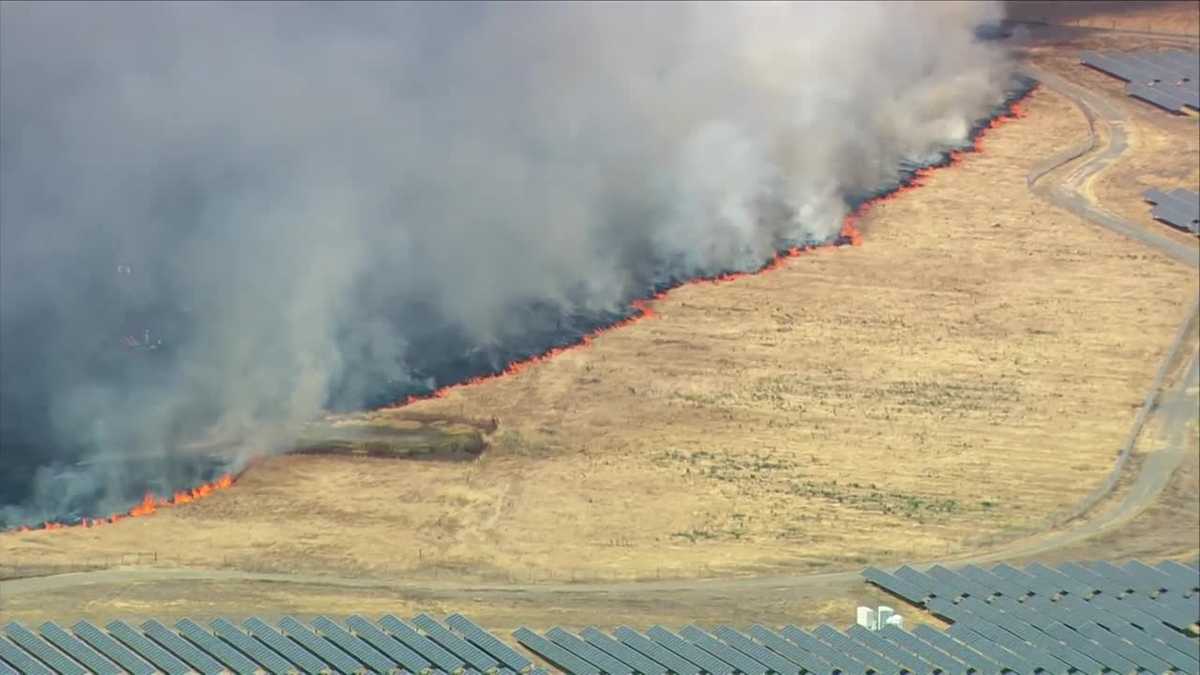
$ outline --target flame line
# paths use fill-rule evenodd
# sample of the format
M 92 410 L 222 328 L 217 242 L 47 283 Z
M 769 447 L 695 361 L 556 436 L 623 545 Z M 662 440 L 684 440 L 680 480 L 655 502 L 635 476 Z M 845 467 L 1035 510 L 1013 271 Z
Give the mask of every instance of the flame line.
M 688 285 L 707 283 L 717 285 L 779 269 L 789 260 L 818 249 L 834 249 L 846 246 L 861 247 L 864 238 L 857 225 L 872 207 L 923 186 L 926 179 L 938 170 L 958 165 L 967 154 L 983 152 L 983 140 L 986 133 L 1009 121 L 1027 116 L 1021 103 L 1041 86 L 1034 86 L 1005 103 L 1001 111 L 975 132 L 970 147 L 950 151 L 943 160 L 917 170 L 900 181 L 896 187 L 863 202 L 845 216 L 838 236 L 828 243 L 789 247 L 776 252 L 771 259 L 758 269 L 750 272 L 731 272 L 695 277 L 649 295 L 629 301 L 634 313 L 620 320 L 589 332 L 572 344 L 551 348 L 540 354 L 511 362 L 498 372 L 473 377 L 438 388 L 426 394 L 410 395 L 391 406 L 382 406 L 379 410 L 394 410 L 422 401 L 443 398 L 453 391 L 519 373 L 534 365 L 554 358 L 564 353 L 591 345 L 595 338 L 605 333 L 657 316 L 651 305 L 652 301 L 664 299 L 672 290 Z M 116 523 L 125 519 L 151 515 L 159 509 L 184 505 L 204 498 L 219 490 L 228 489 L 253 465 L 253 461 L 236 474 L 224 474 L 215 480 L 192 489 L 176 491 L 170 498 L 161 498 L 151 492 L 146 493 L 141 502 L 127 511 L 102 518 L 84 518 L 78 523 L 47 521 L 35 527 L 22 526 L 8 531 L 25 532 L 97 527 Z
M 863 236 L 857 225 L 872 207 L 882 202 L 891 200 L 909 191 L 924 186 L 924 180 L 937 170 L 958 165 L 966 154 L 983 152 L 983 134 L 1010 120 L 1022 118 L 1026 115 L 1020 103 L 1038 89 L 1036 85 L 1005 103 L 1002 109 L 974 134 L 971 145 L 961 149 L 951 150 L 943 160 L 917 170 L 900 181 L 896 187 L 863 202 L 845 216 L 838 236 L 827 243 L 790 247 L 776 252 L 770 260 L 756 270 L 748 272 L 729 272 L 691 278 L 645 297 L 633 299 L 629 305 L 636 311 L 632 315 L 589 332 L 571 344 L 551 348 L 540 354 L 513 361 L 497 372 L 476 376 L 437 388 L 428 393 L 410 395 L 391 405 L 382 406 L 379 410 L 396 410 L 422 401 L 443 398 L 453 391 L 521 372 L 535 364 L 546 361 L 566 352 L 588 346 L 598 336 L 645 319 L 656 318 L 656 314 L 650 305 L 652 301 L 664 299 L 671 291 L 684 286 L 703 283 L 720 284 L 776 270 L 788 260 L 818 249 L 839 248 L 843 246 L 862 246 Z

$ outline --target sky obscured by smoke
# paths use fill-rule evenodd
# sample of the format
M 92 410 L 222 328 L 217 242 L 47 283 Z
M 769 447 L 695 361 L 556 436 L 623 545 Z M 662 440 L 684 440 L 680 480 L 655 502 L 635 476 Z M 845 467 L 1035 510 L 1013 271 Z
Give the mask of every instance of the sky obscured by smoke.
M 999 46 L 975 41 L 973 27 L 1000 17 L 998 3 L 617 4 L 5 3 L 0 17 L 0 523 L 128 507 L 131 461 L 163 489 L 194 480 L 184 447 L 200 441 L 230 441 L 237 455 L 285 446 L 290 429 L 329 406 L 354 407 L 379 396 L 380 382 L 397 391 L 438 383 L 438 364 L 471 355 L 496 358 L 537 327 L 532 316 L 586 316 L 621 310 L 629 299 L 663 278 L 757 267 L 779 246 L 834 236 L 850 199 L 895 180 L 898 165 L 964 141 L 973 122 L 999 103 L 1012 68 Z M 142 338 L 147 327 L 164 346 L 146 353 L 122 346 L 122 336 Z

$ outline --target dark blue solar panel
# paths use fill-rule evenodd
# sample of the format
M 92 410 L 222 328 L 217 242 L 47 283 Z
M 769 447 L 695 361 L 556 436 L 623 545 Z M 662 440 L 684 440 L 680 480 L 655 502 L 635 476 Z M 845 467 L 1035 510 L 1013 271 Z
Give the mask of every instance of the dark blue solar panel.
M 630 628 L 623 625 L 614 631 L 614 635 L 624 644 L 669 668 L 673 672 L 682 675 L 698 675 L 703 671 L 699 665 L 694 664 L 663 646 L 651 640 Z
M 1101 617 L 1101 625 L 1139 647 L 1153 654 L 1184 672 L 1196 672 L 1198 665 L 1196 659 L 1190 652 L 1195 650 L 1183 651 L 1177 649 L 1163 640 L 1161 636 L 1148 633 L 1124 621 L 1107 621 Z
M 727 644 L 750 657 L 756 662 L 764 664 L 772 671 L 781 675 L 790 673 L 799 674 L 802 670 L 801 666 L 757 643 L 745 635 L 727 626 L 718 626 L 715 631 L 716 636 Z
M 427 615 L 422 614 L 412 618 L 412 623 L 422 630 L 428 637 L 441 646 L 475 668 L 481 671 L 487 671 L 499 666 L 499 662 L 491 656 L 463 639 L 449 630 Z
M 226 619 L 219 618 L 209 623 L 214 633 L 275 675 L 286 675 L 290 673 L 297 673 L 298 669 L 284 658 L 261 642 L 250 637 Z
M 953 656 L 960 661 L 969 664 L 974 671 L 981 673 L 998 673 L 1001 666 L 985 655 L 971 648 L 963 642 L 956 640 L 942 632 L 925 625 L 917 625 L 912 632 L 913 636 Z
M 959 606 L 968 612 L 973 619 L 986 621 L 1002 628 L 1022 639 L 1035 643 L 1041 631 L 1027 623 L 1001 611 L 997 608 L 981 602 L 972 598 L 967 598 Z
M 899 670 L 899 666 L 876 652 L 850 639 L 832 627 L 823 623 L 812 631 L 813 636 L 826 644 L 851 656 L 877 672 L 891 672 Z
M 853 625 L 846 632 L 847 637 L 876 653 L 885 657 L 891 662 L 897 664 L 912 673 L 927 675 L 932 675 L 936 669 L 933 665 L 906 649 L 881 637 L 874 631 L 869 630 L 859 625 Z
M 1136 83 L 1130 83 L 1126 88 L 1126 92 L 1131 96 L 1141 99 L 1172 112 L 1177 111 L 1183 104 L 1183 99 L 1174 92 L 1163 88 Z
M 532 665 L 530 661 L 516 652 L 492 635 L 460 614 L 455 614 L 447 617 L 446 622 L 449 626 L 460 633 L 468 640 L 506 665 L 519 673 Z
M 927 591 L 898 578 L 891 574 L 872 567 L 864 570 L 863 575 L 867 580 L 879 587 L 915 605 L 921 605 L 923 601 L 928 595 Z
M 1090 561 L 1084 565 L 1109 581 L 1109 588 L 1113 590 L 1115 595 L 1125 592 L 1138 590 L 1140 586 L 1137 580 L 1116 566 L 1104 561 Z
M 0 636 L 0 673 L 16 675 L 23 673 L 27 675 L 55 675 L 52 671 L 6 638 Z M 6 662 L 12 666 L 9 668 L 3 668 Z
M 632 667 L 614 658 L 603 651 L 589 644 L 580 638 L 559 627 L 554 627 L 544 636 L 559 646 L 567 650 L 611 675 L 633 675 L 634 671 Z
M 1051 672 L 1062 670 L 1064 666 L 1073 667 L 1083 672 L 1103 672 L 1103 666 L 1084 654 L 1077 654 L 1046 634 L 1036 630 L 1028 642 L 1024 642 L 1012 633 L 985 621 L 972 621 L 969 627 L 989 640 L 1019 655 L 1032 666 Z
M 1172 584 L 1170 577 L 1155 569 L 1136 560 L 1127 562 L 1122 568 L 1128 573 L 1142 581 L 1151 590 L 1155 591 L 1164 590 L 1168 590 Z
M 81 620 L 72 627 L 75 635 L 134 675 L 152 675 L 156 669 L 91 623 Z
M 226 672 L 226 668 L 211 656 L 202 651 L 190 642 L 182 638 L 164 625 L 154 620 L 147 620 L 141 627 L 145 635 L 199 672 L 205 675 L 215 675 Z
M 331 620 L 324 616 L 320 616 L 312 621 L 312 625 L 322 635 L 359 661 L 379 673 L 394 673 L 400 670 L 397 664 L 373 647 L 359 639 Z
M 949 621 L 958 621 L 967 617 L 967 610 L 961 606 L 939 598 L 932 598 L 927 602 L 929 611 L 936 616 Z
M 955 673 L 966 672 L 968 664 L 937 648 L 913 636 L 897 626 L 886 625 L 879 630 L 878 635 L 884 639 L 888 640 L 934 665 L 945 673 Z
M 1196 620 L 1190 612 L 1182 612 L 1165 602 L 1158 602 L 1143 595 L 1131 594 L 1120 599 L 1121 602 L 1136 608 L 1149 615 L 1156 617 L 1166 624 L 1180 630 L 1185 630 Z
M 1138 669 L 1137 665 L 1120 655 L 1095 642 L 1083 635 L 1060 623 L 1048 626 L 1047 633 L 1057 640 L 1079 653 L 1086 654 L 1094 660 L 1115 672 L 1122 673 L 1132 673 Z
M 680 636 L 690 641 L 696 646 L 711 654 L 722 661 L 735 667 L 738 671 L 747 675 L 767 675 L 769 668 L 737 650 L 721 642 L 711 635 L 694 625 L 686 625 L 680 631 Z
M 75 637 L 69 634 L 65 630 L 53 623 L 47 622 L 38 627 L 41 635 L 83 665 L 98 675 L 118 675 L 122 672 L 119 667 Z
M 1126 93 L 1152 102 L 1171 112 L 1179 112 L 1184 104 L 1190 105 L 1194 108 L 1200 106 L 1200 91 L 1197 87 L 1195 65 L 1196 55 L 1185 53 L 1161 53 L 1145 51 L 1130 52 L 1086 52 L 1080 56 L 1081 62 L 1127 81 Z
M 419 654 L 425 659 L 448 673 L 455 673 L 464 668 L 465 662 L 430 639 L 423 636 L 398 618 L 392 615 L 386 615 L 379 620 L 379 625 L 393 637 Z
M 1028 675 L 1034 675 L 1036 668 L 1021 656 L 990 640 L 977 631 L 962 624 L 954 624 L 946 631 L 950 636 L 964 643 L 970 648 L 981 653 L 1006 668 Z
M 970 595 L 984 602 L 994 594 L 992 589 L 985 587 L 940 565 L 933 565 L 925 572 L 929 577 L 946 587 L 953 588 L 957 594 Z
M 830 646 L 792 625 L 781 628 L 780 634 L 789 641 L 810 652 L 817 654 L 845 673 L 854 672 L 864 672 L 866 664 L 849 654 L 835 650 Z
M 1118 591 L 1113 586 L 1111 581 L 1091 570 L 1077 563 L 1067 562 L 1058 565 L 1054 568 L 1061 573 L 1071 578 L 1080 583 L 1088 586 L 1095 591 L 1106 592 L 1116 594 Z
M 313 675 L 332 672 L 330 666 L 295 642 L 286 637 L 262 620 L 256 617 L 252 617 L 243 622 L 243 626 L 257 639 L 261 641 L 272 650 L 281 655 L 304 672 Z
M 1158 564 L 1155 568 L 1174 579 L 1178 586 L 1178 590 L 1188 592 L 1200 590 L 1200 575 L 1196 571 L 1174 561 L 1166 560 Z
M 827 659 L 813 652 L 802 649 L 795 643 L 786 639 L 765 626 L 761 626 L 755 625 L 750 627 L 750 635 L 768 649 L 796 664 L 812 673 L 833 673 L 834 667 Z
M 1074 580 L 1058 571 L 1036 562 L 1026 565 L 1025 570 L 1029 575 L 1042 579 L 1049 585 L 1057 591 L 1070 593 L 1085 598 L 1090 597 L 1095 590 L 1089 586 Z
M 13 621 L 6 626 L 6 632 L 13 642 L 62 675 L 85 675 L 86 671 L 68 656 L 37 636 L 25 627 Z
M 399 641 L 386 634 L 381 630 L 363 617 L 355 615 L 347 618 L 347 625 L 359 638 L 367 642 L 405 668 L 415 673 L 429 672 L 432 665 L 429 661 Z M 457 669 L 463 665 L 455 658 L 451 669 Z
M 1176 631 L 1166 626 L 1161 618 L 1147 613 L 1135 605 L 1135 596 L 1131 595 L 1119 600 L 1103 595 L 1092 598 L 1089 602 L 1092 608 L 1101 610 L 1118 616 L 1160 639 L 1169 643 L 1172 637 L 1179 635 Z
M 798 645 L 784 638 L 780 635 L 761 625 L 753 625 L 749 632 L 755 639 L 772 651 L 803 667 L 807 672 L 825 674 L 833 672 L 834 666 L 826 659 L 816 653 L 803 649 Z
M 279 621 L 279 626 L 283 633 L 316 655 L 343 675 L 351 675 L 367 672 L 367 668 L 338 647 L 322 638 L 315 633 L 306 626 L 292 617 L 286 616 Z
M 1079 626 L 1078 631 L 1085 636 L 1123 656 L 1128 660 L 1138 664 L 1139 668 L 1154 673 L 1165 673 L 1171 670 L 1172 666 L 1148 650 L 1142 648 L 1124 639 L 1120 636 L 1094 623 L 1090 623 Z
M 927 596 L 935 596 L 950 600 L 954 599 L 958 594 L 955 589 L 949 589 L 924 573 L 906 565 L 899 568 L 893 572 L 893 576 L 902 580 L 921 590 Z
M 1024 622 L 1041 629 L 1045 624 L 1050 623 L 1049 614 L 1027 605 L 1023 603 L 1019 603 L 1008 598 L 1003 596 L 994 598 L 987 604 L 991 608 L 1002 611 L 1003 615 L 1010 619 Z M 1061 616 L 1065 609 L 1055 615 Z M 974 603 L 968 603 L 968 607 L 973 607 Z
M 243 654 L 223 641 L 215 637 L 193 621 L 185 618 L 176 623 L 176 628 L 181 636 L 186 638 L 210 656 L 221 662 L 240 675 L 251 675 L 261 670 L 257 665 Z
M 668 668 L 626 645 L 618 641 L 593 627 L 587 627 L 582 631 L 581 635 L 587 642 L 645 675 L 667 675 Z
M 1189 597 L 1178 596 L 1171 594 L 1162 594 L 1154 600 L 1158 603 L 1168 607 L 1182 618 L 1189 618 L 1194 624 L 1200 615 L 1200 595 L 1193 595 Z
M 1049 598 L 1054 596 L 1057 591 L 1040 579 L 1031 576 L 1005 563 L 1001 563 L 993 567 L 990 572 L 995 575 L 1008 580 L 1012 584 L 1020 588 L 1026 589 L 1030 592 Z
M 567 672 L 577 675 L 601 675 L 601 669 L 573 654 L 566 649 L 534 633 L 525 627 L 522 627 L 513 632 L 513 636 L 524 646 L 538 654 L 547 661 Z
M 106 627 L 108 634 L 119 641 L 168 675 L 182 675 L 191 672 L 191 667 L 127 624 L 119 621 L 112 621 Z
M 728 664 L 695 646 L 661 626 L 654 626 L 645 633 L 650 639 L 698 666 L 710 673 L 732 673 L 734 669 L 732 665 Z

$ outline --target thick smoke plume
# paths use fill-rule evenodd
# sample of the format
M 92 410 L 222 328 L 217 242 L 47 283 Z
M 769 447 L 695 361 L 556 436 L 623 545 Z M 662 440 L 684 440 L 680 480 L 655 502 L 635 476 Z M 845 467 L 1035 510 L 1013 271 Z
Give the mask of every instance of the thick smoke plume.
M 359 407 L 439 384 L 624 311 L 630 298 L 667 279 L 756 267 L 782 245 L 829 240 L 854 199 L 894 180 L 902 162 L 917 162 L 965 140 L 972 124 L 1000 101 L 1011 69 L 1000 47 L 976 40 L 973 27 L 998 18 L 999 5 L 986 3 L 514 4 L 82 4 L 5 2 L 0 9 L 0 525 L 127 508 L 147 486 L 165 493 L 214 470 L 199 459 L 220 450 L 230 461 L 284 447 L 294 427 L 329 408 Z

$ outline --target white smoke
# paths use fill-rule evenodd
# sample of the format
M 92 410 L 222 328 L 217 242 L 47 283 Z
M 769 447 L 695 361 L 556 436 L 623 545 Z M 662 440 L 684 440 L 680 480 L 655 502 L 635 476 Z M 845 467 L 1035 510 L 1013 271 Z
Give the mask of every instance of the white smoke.
M 0 8 L 0 303 L 3 410 L 0 500 L 51 517 L 64 506 L 31 485 L 81 457 L 166 456 L 199 437 L 255 439 L 257 448 L 286 442 L 287 429 L 331 403 L 363 401 L 382 378 L 401 383 L 450 350 L 465 353 L 502 349 L 530 328 L 522 306 L 538 302 L 567 314 L 612 310 L 663 277 L 756 268 L 779 246 L 835 236 L 851 198 L 894 180 L 900 163 L 964 141 L 972 123 L 998 103 L 1012 70 L 1001 49 L 974 39 L 973 27 L 999 17 L 998 2 L 407 4 L 5 3 Z M 153 367 L 115 364 L 111 354 L 129 316 L 181 313 L 168 357 Z M 144 287 L 137 294 L 115 288 L 116 266 L 129 264 Z

